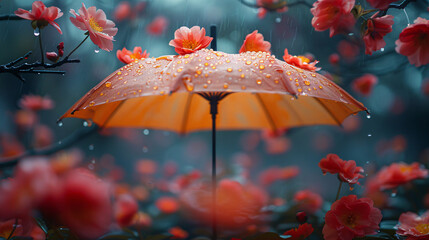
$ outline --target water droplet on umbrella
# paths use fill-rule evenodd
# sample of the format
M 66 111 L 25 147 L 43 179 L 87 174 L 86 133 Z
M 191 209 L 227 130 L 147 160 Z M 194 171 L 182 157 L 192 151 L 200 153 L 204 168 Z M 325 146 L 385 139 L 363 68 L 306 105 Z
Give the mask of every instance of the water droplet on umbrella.
M 148 134 L 149 136 L 150 131 L 149 133 L 149 129 L 144 129 L 143 132 L 143 134 L 147 136 Z
M 88 146 L 88 148 L 90 151 L 94 150 L 94 146 L 95 145 L 91 144 Z
M 34 31 L 34 36 L 38 37 L 40 34 L 39 30 L 37 27 Z
M 63 125 L 63 122 L 61 121 L 60 121 L 56 124 L 60 127 L 64 126 Z
M 282 17 L 277 17 L 275 20 L 276 23 L 280 23 L 282 19 L 280 18 Z
M 99 49 L 95 49 L 94 51 L 95 53 L 99 53 L 100 50 Z

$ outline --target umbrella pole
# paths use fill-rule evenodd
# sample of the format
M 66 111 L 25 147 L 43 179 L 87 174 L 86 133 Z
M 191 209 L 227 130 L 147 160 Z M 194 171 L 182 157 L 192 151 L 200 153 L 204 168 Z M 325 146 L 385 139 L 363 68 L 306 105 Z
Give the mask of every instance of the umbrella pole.
M 216 187 L 217 183 L 216 174 L 216 118 L 218 107 L 218 98 L 214 97 L 210 99 L 210 100 L 212 123 L 212 240 L 216 240 L 217 238 L 217 221 L 216 196 Z

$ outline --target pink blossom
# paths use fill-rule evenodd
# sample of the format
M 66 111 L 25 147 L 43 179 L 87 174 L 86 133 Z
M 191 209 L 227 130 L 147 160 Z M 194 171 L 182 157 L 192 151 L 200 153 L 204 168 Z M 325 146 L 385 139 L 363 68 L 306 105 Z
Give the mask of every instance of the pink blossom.
M 117 58 L 122 62 L 126 64 L 128 64 L 135 61 L 136 60 L 147 58 L 150 54 L 145 50 L 143 53 L 141 47 L 135 47 L 132 52 L 124 48 L 121 50 L 117 50 Z
M 85 6 L 83 2 L 81 7 L 78 11 L 78 15 L 73 8 L 69 11 L 74 17 L 70 17 L 71 22 L 78 28 L 81 30 L 89 32 L 89 35 L 92 42 L 104 50 L 109 51 L 113 50 L 113 38 L 117 33 L 118 29 L 115 28 L 115 24 L 111 20 L 107 20 L 106 16 L 103 10 L 97 10 L 94 6 L 87 8 Z
M 346 161 L 341 159 L 338 155 L 334 154 L 329 154 L 319 162 L 319 166 L 324 174 L 328 173 L 334 174 L 338 174 L 340 181 L 348 183 L 349 185 L 358 184 L 359 179 L 365 177 L 360 174 L 364 171 L 362 167 L 357 167 L 355 161 L 351 160 Z
M 330 37 L 336 34 L 350 31 L 353 27 L 356 21 L 351 13 L 352 8 L 355 4 L 355 0 L 318 0 L 313 4 L 313 8 L 311 8 L 311 12 L 313 15 L 312 24 L 316 31 L 324 31 L 330 28 Z
M 404 237 L 407 237 L 407 240 L 424 240 L 429 238 L 429 210 L 428 210 L 420 216 L 416 214 L 411 212 L 402 213 L 399 219 L 399 223 L 397 226 L 397 234 Z
M 59 33 L 62 34 L 62 32 L 58 24 L 54 20 L 60 18 L 63 14 L 58 7 L 46 7 L 42 1 L 34 1 L 32 5 L 32 10 L 28 11 L 20 8 L 14 12 L 16 15 L 22 18 L 27 19 L 32 21 L 32 25 L 34 29 L 38 28 L 42 29 L 49 24 L 56 28 Z
M 146 30 L 149 34 L 157 36 L 161 35 L 164 33 L 168 26 L 169 22 L 167 18 L 163 16 L 157 16 L 152 22 L 147 25 Z
M 392 31 L 392 26 L 394 23 L 393 19 L 394 17 L 390 15 L 386 15 L 381 17 L 376 17 L 378 13 L 375 13 L 371 18 L 367 20 L 367 29 L 363 37 L 365 44 L 366 48 L 365 53 L 371 56 L 373 51 L 376 51 L 384 47 L 385 47 L 386 43 L 383 38 L 384 36 Z
M 212 38 L 204 35 L 206 34 L 205 29 L 198 26 L 195 26 L 190 29 L 186 27 L 182 27 L 175 31 L 175 38 L 169 42 L 169 45 L 175 47 L 175 50 L 178 54 L 183 55 L 195 52 L 208 46 L 212 40 Z
M 248 51 L 252 51 L 257 52 L 259 51 L 271 53 L 270 51 L 271 45 L 268 41 L 264 41 L 264 38 L 262 34 L 258 33 L 257 29 L 250 34 L 247 35 L 244 42 L 239 51 L 239 53 L 243 53 Z
M 378 77 L 372 74 L 366 74 L 362 76 L 353 80 L 351 84 L 352 89 L 356 92 L 363 95 L 364 96 L 369 96 L 371 93 L 374 87 L 378 82 Z

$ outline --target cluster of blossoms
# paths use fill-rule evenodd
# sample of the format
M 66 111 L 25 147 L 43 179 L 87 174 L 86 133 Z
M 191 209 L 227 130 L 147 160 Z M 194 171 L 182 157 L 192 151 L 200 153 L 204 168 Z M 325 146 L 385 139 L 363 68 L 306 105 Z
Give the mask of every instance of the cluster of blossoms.
M 355 0 L 318 0 L 313 5 L 311 12 L 313 15 L 312 24 L 316 31 L 324 31 L 329 29 L 331 37 L 337 34 L 352 32 L 357 19 L 371 11 L 363 11 L 360 6 L 355 6 Z M 429 63 L 429 49 L 426 47 L 429 40 L 429 20 L 419 17 L 410 25 L 403 29 L 396 41 L 396 51 L 401 54 L 407 56 L 410 63 L 418 67 Z M 364 21 L 363 25 L 366 29 L 363 33 L 363 39 L 366 48 L 365 53 L 370 55 L 375 51 L 382 49 L 387 45 L 383 37 L 392 31 L 393 22 L 394 17 L 390 15 L 380 15 L 380 12 L 377 12 Z M 381 11 L 386 10 L 393 1 L 375 0 L 367 0 L 371 6 Z M 356 10 L 354 15 L 352 10 Z

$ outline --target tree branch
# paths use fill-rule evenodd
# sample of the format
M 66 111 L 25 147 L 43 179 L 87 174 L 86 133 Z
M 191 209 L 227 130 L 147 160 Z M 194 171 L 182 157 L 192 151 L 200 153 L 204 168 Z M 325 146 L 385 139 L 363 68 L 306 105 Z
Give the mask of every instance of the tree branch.
M 291 7 L 299 5 L 303 5 L 309 8 L 312 8 L 312 4 L 309 3 L 304 0 L 299 0 L 292 3 L 288 3 L 285 1 L 281 2 L 281 4 L 272 4 L 271 6 L 263 5 L 259 5 L 255 3 L 251 3 L 246 0 L 238 0 L 244 5 L 253 8 L 264 8 L 269 11 L 275 11 L 282 8 L 287 7 Z
M 20 17 L 13 14 L 11 15 L 0 15 L 0 20 L 27 20 L 25 19 Z
M 19 155 L 11 157 L 5 158 L 0 158 L 0 168 L 9 167 L 15 166 L 19 161 L 19 160 L 23 158 L 32 156 L 49 155 L 53 154 L 61 150 L 65 149 L 69 147 L 90 135 L 98 130 L 100 128 L 95 124 L 90 127 L 85 127 L 75 132 L 71 135 L 65 139 L 57 143 L 42 149 L 31 149 Z
M 22 81 L 26 81 L 21 75 L 22 73 L 45 74 L 49 73 L 50 74 L 65 74 L 65 71 L 50 70 L 34 69 L 40 67 L 47 69 L 55 68 L 67 63 L 78 63 L 81 61 L 78 59 L 74 59 L 70 60 L 66 57 L 60 61 L 52 64 L 46 63 L 42 63 L 38 61 L 31 63 L 24 63 L 20 65 L 14 66 L 21 61 L 28 58 L 32 54 L 31 50 L 23 56 L 9 63 L 0 66 L 0 73 L 11 73 Z
M 417 1 L 415 0 L 404 0 L 404 1 L 398 4 L 393 4 L 395 3 L 390 4 L 387 9 L 383 10 L 380 15 L 382 16 L 386 15 L 388 10 L 392 8 L 399 9 L 404 9 L 409 3 Z

